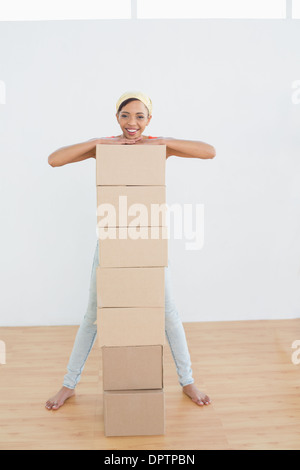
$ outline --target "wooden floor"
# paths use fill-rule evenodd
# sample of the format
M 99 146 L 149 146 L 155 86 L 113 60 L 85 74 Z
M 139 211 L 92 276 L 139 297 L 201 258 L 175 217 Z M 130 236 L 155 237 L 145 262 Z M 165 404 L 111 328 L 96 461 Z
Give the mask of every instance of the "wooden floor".
M 195 382 L 212 398 L 212 405 L 199 407 L 183 394 L 177 380 L 175 368 L 168 344 L 165 348 L 165 374 L 166 432 L 164 436 L 109 438 L 104 437 L 102 405 L 101 351 L 96 343 L 89 357 L 75 395 L 58 411 L 49 411 L 44 408 L 44 402 L 60 388 L 77 329 L 77 327 L 32 327 L 0 328 L 0 339 L 6 343 L 6 365 L 0 365 L 0 449 L 78 449 L 120 449 L 180 450 L 241 449 L 300 449 L 300 365 L 293 364 L 291 344 L 296 340 L 300 340 L 300 319 L 292 320 L 195 323 L 184 323 L 191 355 Z

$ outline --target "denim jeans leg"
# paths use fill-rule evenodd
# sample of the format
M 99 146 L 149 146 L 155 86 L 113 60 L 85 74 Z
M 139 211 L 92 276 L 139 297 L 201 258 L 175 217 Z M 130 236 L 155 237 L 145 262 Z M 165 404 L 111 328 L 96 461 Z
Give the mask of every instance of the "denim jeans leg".
M 99 239 L 96 245 L 93 262 L 90 281 L 88 306 L 85 315 L 77 333 L 72 351 L 67 368 L 68 372 L 64 377 L 63 385 L 68 388 L 74 389 L 79 381 L 86 361 L 95 341 L 97 332 L 97 302 L 96 279 L 96 269 L 99 263 L 99 252 L 98 248 Z
M 165 267 L 165 332 L 175 364 L 179 380 L 180 385 L 183 386 L 194 383 L 191 366 L 191 361 L 184 329 L 176 307 L 173 295 L 172 288 L 171 278 L 170 261 L 168 261 L 168 267 Z
M 87 310 L 76 336 L 73 348 L 67 368 L 68 372 L 64 377 L 63 385 L 68 388 L 74 389 L 79 381 L 86 361 L 95 341 L 97 333 L 97 302 L 96 279 L 96 269 L 99 264 L 99 240 L 97 240 L 94 256 L 90 281 L 89 298 Z M 165 332 L 175 364 L 181 387 L 194 382 L 192 375 L 191 362 L 184 329 L 175 304 L 172 291 L 170 264 L 169 260 L 168 265 L 165 269 Z

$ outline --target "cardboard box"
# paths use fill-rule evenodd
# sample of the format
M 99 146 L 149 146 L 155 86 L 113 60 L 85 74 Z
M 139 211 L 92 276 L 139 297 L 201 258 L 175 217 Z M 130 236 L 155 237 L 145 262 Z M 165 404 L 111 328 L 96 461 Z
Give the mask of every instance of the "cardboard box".
M 140 226 L 166 226 L 167 205 L 166 202 L 166 186 L 97 186 L 97 227 Z
M 165 185 L 166 145 L 118 145 L 96 144 L 96 185 L 139 185 L 143 186 L 150 185 Z
M 126 436 L 149 435 L 161 435 L 165 433 L 165 417 L 164 394 L 164 390 L 145 390 L 141 391 L 104 391 L 104 427 L 106 436 Z
M 102 267 L 98 266 L 96 269 L 97 287 L 97 307 L 165 307 L 165 267 L 124 267 L 118 268 Z
M 164 267 L 168 266 L 168 232 L 167 227 L 110 227 L 100 229 L 98 233 L 99 243 L 99 267 Z
M 149 308 L 145 307 L 133 308 L 97 308 L 97 334 L 100 347 L 105 346 L 124 346 L 147 345 L 165 345 L 165 308 Z
M 102 347 L 103 381 L 103 390 L 126 390 L 159 389 L 163 388 L 163 345 L 152 345 L 148 346 L 132 346 Z

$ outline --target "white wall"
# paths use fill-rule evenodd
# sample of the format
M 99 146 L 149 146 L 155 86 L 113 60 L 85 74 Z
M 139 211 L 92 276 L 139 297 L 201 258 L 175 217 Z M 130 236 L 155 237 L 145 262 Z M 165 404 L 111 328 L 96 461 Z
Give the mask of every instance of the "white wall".
M 78 324 L 85 312 L 93 257 L 96 241 L 95 159 L 55 168 L 49 167 L 47 156 L 59 147 L 120 132 L 115 117 L 115 101 L 127 89 L 139 89 L 149 94 L 153 101 L 153 118 L 147 133 L 186 139 L 203 140 L 215 146 L 218 155 L 212 160 L 170 158 L 167 162 L 167 203 L 203 203 L 205 213 L 205 241 L 200 251 L 186 251 L 185 240 L 169 240 L 175 296 L 183 321 L 270 319 L 300 317 L 300 175 L 299 140 L 300 104 L 292 101 L 292 83 L 300 78 L 300 29 L 298 20 L 102 20 L 92 21 L 1 22 L 0 27 L 0 79 L 5 85 L 5 103 L 0 104 L 1 198 L 1 280 L 0 326 Z

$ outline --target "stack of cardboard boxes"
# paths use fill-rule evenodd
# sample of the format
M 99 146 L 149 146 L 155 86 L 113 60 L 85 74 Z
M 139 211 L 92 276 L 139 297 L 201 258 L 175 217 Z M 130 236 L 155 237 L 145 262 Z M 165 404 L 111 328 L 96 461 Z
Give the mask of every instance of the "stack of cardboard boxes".
M 166 194 L 165 177 L 166 145 L 140 145 L 96 145 L 97 225 L 99 241 L 99 264 L 97 271 L 98 336 L 102 352 L 105 436 L 145 435 L 164 434 L 163 350 L 165 342 L 165 268 L 168 264 L 168 238 L 166 222 Z

